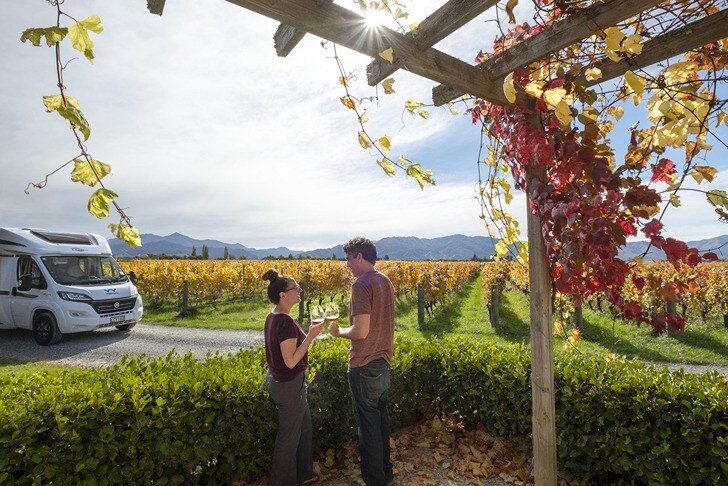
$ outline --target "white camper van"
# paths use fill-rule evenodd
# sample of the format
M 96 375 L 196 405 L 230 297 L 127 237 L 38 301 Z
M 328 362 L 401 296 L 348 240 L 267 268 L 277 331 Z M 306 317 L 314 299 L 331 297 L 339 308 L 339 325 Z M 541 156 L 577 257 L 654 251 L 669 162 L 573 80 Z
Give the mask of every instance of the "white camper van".
M 135 278 L 126 274 L 112 256 L 108 241 L 99 235 L 62 233 L 30 229 L 0 228 L 0 329 L 20 328 L 31 330 L 37 343 L 45 346 L 58 342 L 64 333 L 82 332 L 113 326 L 122 331 L 129 330 L 141 320 L 144 306 L 134 284 Z

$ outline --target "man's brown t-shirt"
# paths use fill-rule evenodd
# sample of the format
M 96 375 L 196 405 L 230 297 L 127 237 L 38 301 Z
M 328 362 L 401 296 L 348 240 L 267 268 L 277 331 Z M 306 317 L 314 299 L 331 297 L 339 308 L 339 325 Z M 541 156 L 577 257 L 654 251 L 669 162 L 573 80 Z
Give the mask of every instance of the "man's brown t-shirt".
M 351 341 L 349 368 L 361 367 L 378 358 L 383 358 L 391 365 L 393 360 L 394 319 L 395 315 L 394 303 L 395 299 L 394 290 L 391 282 L 387 276 L 374 270 L 365 273 L 357 278 L 352 287 L 352 291 L 349 312 L 351 325 L 354 316 L 366 314 L 370 315 L 370 321 L 369 332 L 366 338 Z

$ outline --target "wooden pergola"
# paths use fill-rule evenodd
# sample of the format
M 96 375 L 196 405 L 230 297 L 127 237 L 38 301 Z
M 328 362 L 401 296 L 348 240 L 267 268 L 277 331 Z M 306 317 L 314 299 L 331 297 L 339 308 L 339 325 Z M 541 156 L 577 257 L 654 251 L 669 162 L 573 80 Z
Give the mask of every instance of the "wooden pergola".
M 432 47 L 479 15 L 497 4 L 498 0 L 449 0 L 421 23 L 416 37 L 384 27 L 371 31 L 362 16 L 328 0 L 225 0 L 231 3 L 281 22 L 273 38 L 278 56 L 287 56 L 307 33 L 367 55 L 374 59 L 367 67 L 368 84 L 375 86 L 400 68 L 439 83 L 433 90 L 433 102 L 439 106 L 466 94 L 500 105 L 509 104 L 503 92 L 503 82 L 508 74 L 583 40 L 600 31 L 658 6 L 663 0 L 597 0 L 587 7 L 575 8 L 572 14 L 558 21 L 539 33 L 515 45 L 476 66 L 467 63 Z M 527 220 L 529 252 L 530 318 L 532 351 L 533 459 L 535 480 L 537 485 L 556 485 L 557 477 L 552 322 L 551 309 L 551 282 L 540 218 L 528 210 Z M 615 62 L 606 58 L 595 65 L 602 71 L 603 77 L 585 84 L 596 85 L 623 75 L 626 71 L 644 68 L 727 36 L 728 8 L 717 12 L 655 37 L 645 43 L 641 54 Z M 528 185 L 545 178 L 545 169 L 529 169 L 527 175 Z M 166 0 L 148 0 L 149 12 L 161 15 Z M 395 60 L 391 64 L 378 56 L 389 47 L 393 50 Z

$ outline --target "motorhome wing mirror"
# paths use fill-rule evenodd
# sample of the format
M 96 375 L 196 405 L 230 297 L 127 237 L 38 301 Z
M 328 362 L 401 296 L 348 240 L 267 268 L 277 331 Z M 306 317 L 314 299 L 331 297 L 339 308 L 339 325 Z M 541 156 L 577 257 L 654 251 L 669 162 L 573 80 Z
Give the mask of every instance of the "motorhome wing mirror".
M 18 290 L 21 291 L 27 291 L 31 290 L 32 286 L 32 275 L 28 274 L 20 276 L 18 283 Z
M 136 285 L 137 280 L 136 275 L 134 271 L 131 271 L 128 273 L 128 277 L 132 284 Z

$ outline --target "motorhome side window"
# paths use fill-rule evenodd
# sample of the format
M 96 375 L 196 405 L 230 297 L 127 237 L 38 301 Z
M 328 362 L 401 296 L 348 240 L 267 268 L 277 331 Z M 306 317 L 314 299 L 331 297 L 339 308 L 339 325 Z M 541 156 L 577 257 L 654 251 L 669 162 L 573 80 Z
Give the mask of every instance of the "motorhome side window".
M 46 289 L 47 285 L 46 281 L 41 272 L 37 264 L 29 257 L 19 257 L 17 275 L 18 280 L 23 275 L 31 275 L 32 279 L 32 288 Z
M 112 257 L 106 256 L 47 256 L 40 258 L 55 281 L 63 285 L 95 285 L 124 282 L 128 281 L 126 274 Z

